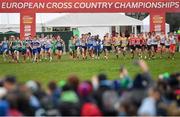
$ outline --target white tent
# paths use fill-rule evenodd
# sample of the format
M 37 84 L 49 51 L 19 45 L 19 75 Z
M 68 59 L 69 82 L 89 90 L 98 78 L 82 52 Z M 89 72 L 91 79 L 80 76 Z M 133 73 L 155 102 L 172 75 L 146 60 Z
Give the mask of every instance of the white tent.
M 100 34 L 101 39 L 105 33 L 110 33 L 111 31 L 111 26 L 139 26 L 143 25 L 143 22 L 125 15 L 124 15 L 120 13 L 77 13 L 73 14 L 71 13 L 60 17 L 56 18 L 45 23 L 45 26 L 48 27 L 74 27 L 78 28 L 78 29 L 80 33 L 81 34 L 85 33 L 90 32 L 94 35 Z
M 20 31 L 19 26 L 18 24 L 0 24 L 0 32 L 4 32 L 2 33 L 10 31 L 19 32 Z
M 0 32 L 4 32 L 3 33 L 5 32 L 12 31 L 19 33 L 20 31 L 20 24 L 0 24 Z M 42 24 L 36 24 L 36 32 L 42 32 Z
M 19 32 L 20 19 L 20 15 L 17 13 L 11 13 L 11 15 L 10 15 L 7 13 L 0 13 L 0 32 L 4 32 L 11 31 Z
M 68 13 L 37 13 L 36 16 L 36 30 L 37 32 L 41 32 L 42 31 L 42 27 L 77 27 L 80 32 L 80 34 L 90 32 L 92 32 L 93 35 L 100 34 L 101 38 L 105 33 L 109 32 L 110 34 L 111 30 L 110 26 L 136 26 L 144 24 L 140 21 L 125 15 L 121 13 L 74 13 L 76 14 Z M 20 32 L 20 14 L 18 13 L 0 13 L 0 32 L 4 32 L 11 31 Z
M 103 38 L 106 33 L 110 33 L 111 31 L 110 27 L 79 27 L 78 30 L 80 35 L 83 34 L 90 32 L 91 32 L 92 35 L 99 35 L 99 38 L 102 39 L 103 39 Z
M 75 14 L 70 13 L 70 14 L 65 15 L 61 17 L 59 17 L 47 22 L 46 23 L 47 26 L 60 26 L 64 27 L 68 26 L 79 27 L 85 27 L 90 26 L 88 27 L 95 26 L 124 26 L 141 25 L 143 24 L 142 21 L 140 21 L 136 19 L 132 18 L 128 16 L 123 15 L 120 13 L 73 13 Z
M 143 21 L 143 32 L 149 32 L 150 30 L 150 15 L 148 15 Z M 167 25 L 165 27 L 166 31 L 166 35 L 170 30 L 170 25 L 166 23 L 165 25 Z
M 20 14 L 18 13 L 0 13 L 0 32 L 4 32 L 11 31 L 20 32 Z M 42 26 L 44 26 L 44 23 L 48 21 L 58 17 L 61 16 L 65 15 L 65 13 L 40 13 L 42 14 L 37 13 L 36 16 L 36 30 L 37 32 L 41 32 L 42 30 Z

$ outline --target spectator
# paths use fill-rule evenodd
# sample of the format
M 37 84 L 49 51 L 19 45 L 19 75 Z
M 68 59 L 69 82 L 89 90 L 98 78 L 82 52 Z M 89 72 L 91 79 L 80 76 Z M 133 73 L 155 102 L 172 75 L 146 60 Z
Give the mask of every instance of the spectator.
M 75 75 L 70 75 L 68 79 L 68 84 L 72 87 L 74 91 L 78 91 L 77 90 L 79 83 L 79 78 Z
M 128 71 L 127 70 L 123 65 L 120 69 L 120 74 L 119 75 L 120 81 L 120 85 L 122 89 L 128 89 L 132 87 L 132 81 L 129 75 L 128 76 Z
M 7 90 L 5 88 L 1 87 L 0 88 L 0 116 L 7 116 L 8 114 L 9 107 L 9 103 L 7 101 L 3 99 L 7 93 Z
M 156 106 L 158 100 L 160 100 L 160 91 L 155 87 L 151 88 L 150 88 L 148 92 L 148 97 L 144 99 L 138 111 L 138 115 L 143 116 L 155 116 L 157 115 L 157 111 Z
M 102 116 L 102 113 L 98 107 L 94 104 L 90 103 L 85 103 L 87 104 L 84 104 L 81 110 L 81 116 Z
M 15 91 L 17 89 L 16 84 L 16 77 L 12 76 L 8 75 L 10 76 L 6 76 L 4 82 L 4 84 L 3 84 L 5 88 L 6 88 L 8 92 L 11 91 Z
M 61 92 L 59 88 L 58 89 L 57 85 L 55 81 L 51 81 L 50 83 L 49 81 L 48 88 L 48 94 L 50 98 L 53 102 L 56 107 L 58 107 L 58 104 L 60 96 L 60 92 Z

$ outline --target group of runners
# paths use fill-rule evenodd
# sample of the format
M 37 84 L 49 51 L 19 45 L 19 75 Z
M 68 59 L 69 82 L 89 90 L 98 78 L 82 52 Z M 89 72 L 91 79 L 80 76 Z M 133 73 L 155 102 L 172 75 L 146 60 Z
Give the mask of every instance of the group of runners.
M 127 37 L 124 33 L 116 33 L 115 36 L 111 36 L 111 35 L 107 33 L 104 37 L 103 39 L 100 39 L 98 35 L 94 36 L 91 36 L 91 33 L 83 34 L 82 34 L 80 38 L 77 36 L 73 36 L 69 42 L 70 54 L 72 58 L 78 58 L 82 56 L 83 59 L 86 59 L 88 55 L 93 59 L 99 59 L 102 52 L 103 54 L 104 52 L 104 58 L 107 59 L 109 58 L 109 52 L 114 53 L 114 54 L 118 59 L 121 54 L 125 57 L 128 53 L 131 53 L 131 57 L 132 59 L 136 56 L 141 59 L 152 59 L 156 58 L 156 54 L 160 52 L 160 58 L 162 58 L 164 53 L 168 53 L 168 58 L 174 59 L 174 57 L 176 50 L 176 37 L 173 33 L 169 33 L 167 36 L 164 32 L 161 32 L 161 34 L 157 34 L 154 32 L 150 32 L 148 33 L 142 33 L 135 35 L 136 34 L 131 34 Z
M 124 33 L 117 33 L 113 36 L 107 33 L 102 40 L 98 35 L 92 37 L 91 33 L 83 34 L 78 38 L 78 35 L 72 36 L 69 42 L 67 46 L 60 35 L 55 36 L 51 35 L 44 36 L 42 33 L 41 36 L 37 36 L 33 37 L 29 36 L 25 40 L 21 40 L 19 37 L 11 36 L 7 39 L 5 36 L 4 39 L 0 44 L 0 48 L 2 52 L 3 60 L 11 62 L 19 62 L 21 57 L 24 63 L 29 59 L 33 62 L 38 62 L 46 59 L 50 61 L 54 59 L 60 59 L 63 54 L 65 46 L 69 48 L 70 57 L 73 59 L 86 59 L 89 57 L 92 59 L 98 59 L 102 58 L 109 59 L 109 53 L 113 53 L 118 59 L 121 54 L 124 57 L 130 54 L 132 59 L 136 57 L 143 59 L 152 59 L 156 58 L 156 54 L 160 52 L 160 58 L 162 58 L 164 53 L 168 53 L 168 58 L 174 59 L 176 48 L 176 38 L 172 32 L 167 35 L 162 31 L 161 34 L 157 34 L 154 32 L 148 32 L 150 33 L 131 34 L 127 37 Z M 102 54 L 105 57 L 101 57 Z
M 23 62 L 27 62 L 25 61 L 30 60 L 33 62 L 38 62 L 42 60 L 43 59 L 51 61 L 56 54 L 57 59 L 60 59 L 62 55 L 63 51 L 64 43 L 63 39 L 58 35 L 59 36 L 48 35 L 45 37 L 43 33 L 41 36 L 42 37 L 36 36 L 32 38 L 31 36 L 28 37 L 24 40 L 20 40 L 20 37 L 10 36 L 8 40 L 5 36 L 4 39 L 0 44 L 3 56 L 4 61 L 15 62 L 20 62 L 20 57 L 24 58 L 23 59 Z

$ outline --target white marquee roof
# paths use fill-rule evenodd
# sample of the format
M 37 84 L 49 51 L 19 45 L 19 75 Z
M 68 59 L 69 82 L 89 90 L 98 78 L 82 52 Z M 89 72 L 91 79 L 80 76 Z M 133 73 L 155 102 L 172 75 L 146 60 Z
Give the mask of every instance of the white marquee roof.
M 67 27 L 65 26 L 75 27 L 96 26 L 124 26 L 139 25 L 143 25 L 143 22 L 139 20 L 132 18 L 128 16 L 126 16 L 120 13 L 76 13 L 72 14 L 67 14 L 63 16 L 59 17 L 56 18 L 47 22 L 46 21 L 46 26 L 62 26 Z
M 46 26 L 51 26 L 74 27 L 92 27 L 90 26 L 97 27 L 118 26 L 124 26 L 139 25 L 143 25 L 143 22 L 139 20 L 132 18 L 121 13 L 37 13 L 36 16 L 36 24 L 37 24 L 36 28 L 42 29 L 39 27 Z M 18 13 L 0 13 L 0 32 L 14 31 L 19 32 L 20 22 L 20 14 Z

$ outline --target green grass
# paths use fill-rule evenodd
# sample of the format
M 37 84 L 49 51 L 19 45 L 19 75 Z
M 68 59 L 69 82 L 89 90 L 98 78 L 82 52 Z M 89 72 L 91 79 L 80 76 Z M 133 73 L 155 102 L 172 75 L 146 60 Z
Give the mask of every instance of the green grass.
M 16 75 L 19 81 L 24 82 L 28 80 L 36 80 L 40 81 L 44 86 L 48 81 L 52 80 L 56 80 L 57 81 L 63 79 L 67 79 L 68 76 L 73 73 L 78 75 L 81 79 L 81 80 L 90 79 L 92 76 L 102 72 L 106 73 L 110 79 L 115 79 L 116 77 L 117 79 L 119 66 L 124 64 L 127 68 L 129 71 L 130 76 L 134 77 L 135 75 L 139 70 L 137 66 L 133 64 L 133 60 L 129 57 L 116 59 L 116 57 L 111 55 L 110 59 L 108 60 L 100 59 L 102 60 L 74 60 L 70 60 L 68 55 L 64 55 L 62 59 L 63 60 L 50 62 L 30 63 L 22 63 L 18 64 L 10 63 L 6 63 L 2 62 L 2 56 L 0 56 L 0 76 L 5 76 L 3 75 L 11 74 Z M 173 72 L 180 71 L 180 53 L 177 53 L 174 61 L 166 58 L 160 59 L 158 58 L 154 60 L 147 60 L 150 70 L 153 75 L 153 78 L 157 78 L 157 77 L 160 73 L 169 72 Z

